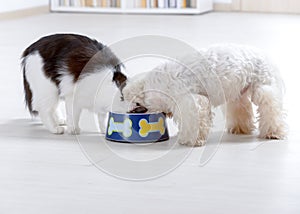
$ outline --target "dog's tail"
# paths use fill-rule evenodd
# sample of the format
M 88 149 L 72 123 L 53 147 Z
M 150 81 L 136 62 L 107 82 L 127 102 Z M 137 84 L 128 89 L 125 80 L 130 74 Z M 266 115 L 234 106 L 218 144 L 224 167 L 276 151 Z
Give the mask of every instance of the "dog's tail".
M 32 91 L 31 91 L 29 83 L 26 78 L 26 58 L 27 57 L 23 58 L 21 63 L 23 74 L 23 81 L 24 89 L 25 99 L 25 104 L 29 111 L 32 116 L 36 116 L 38 115 L 38 111 L 33 110 L 32 105 Z

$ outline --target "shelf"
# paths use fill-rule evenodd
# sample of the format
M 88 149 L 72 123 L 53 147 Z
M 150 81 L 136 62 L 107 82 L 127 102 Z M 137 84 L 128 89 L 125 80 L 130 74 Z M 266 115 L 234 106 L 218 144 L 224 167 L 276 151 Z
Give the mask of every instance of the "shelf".
M 52 12 L 69 12 L 92 13 L 121 13 L 150 14 L 199 14 L 207 12 L 212 10 L 213 8 L 213 4 L 212 0 L 196 0 L 196 4 L 195 7 L 185 8 L 138 8 L 126 5 L 127 2 L 125 0 L 121 0 L 121 4 L 120 7 L 111 7 L 89 6 L 60 6 L 59 3 L 60 0 L 51 0 L 51 7 L 50 7 Z

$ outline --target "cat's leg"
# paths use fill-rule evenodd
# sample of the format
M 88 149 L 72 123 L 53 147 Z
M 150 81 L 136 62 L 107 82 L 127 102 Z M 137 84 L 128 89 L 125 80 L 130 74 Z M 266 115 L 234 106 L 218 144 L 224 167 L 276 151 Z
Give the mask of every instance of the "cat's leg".
M 65 122 L 64 116 L 62 112 L 62 107 L 64 106 L 60 106 L 59 103 L 55 111 L 54 112 L 54 118 L 56 122 L 57 125 L 61 126 L 66 125 L 66 120 Z
M 39 113 L 39 115 L 43 123 L 50 132 L 56 134 L 63 134 L 64 132 L 64 128 L 58 125 L 55 119 L 55 113 L 57 106 L 58 98 L 58 94 L 54 93 L 49 93 L 47 94 L 43 94 L 43 96 L 42 97 L 36 96 L 37 97 L 37 101 L 35 105 L 35 109 L 37 109 Z
M 53 117 L 53 111 L 48 111 L 40 110 L 39 113 L 39 115 L 43 123 L 50 132 L 56 134 L 63 134 L 64 132 L 64 128 L 60 126 L 57 125 L 56 122 Z
M 107 119 L 107 112 L 103 112 L 105 111 L 101 112 L 100 112 L 97 114 L 99 127 L 100 131 L 101 134 L 105 134 L 106 133 Z
M 79 122 L 80 116 L 82 109 L 78 105 L 74 104 L 72 95 L 69 95 L 65 97 L 66 114 L 66 118 L 67 132 L 70 134 L 78 134 L 80 133 Z
M 50 132 L 57 134 L 61 134 L 65 131 L 63 127 L 59 127 L 55 120 L 54 116 L 54 112 L 56 109 L 58 101 L 58 97 L 59 93 L 58 89 L 54 82 L 52 82 L 46 75 L 45 77 L 43 60 L 37 52 L 26 57 L 26 63 L 24 69 L 25 73 L 24 74 L 29 84 L 32 95 L 31 103 L 32 105 L 32 110 L 38 111 L 40 117 L 43 123 Z

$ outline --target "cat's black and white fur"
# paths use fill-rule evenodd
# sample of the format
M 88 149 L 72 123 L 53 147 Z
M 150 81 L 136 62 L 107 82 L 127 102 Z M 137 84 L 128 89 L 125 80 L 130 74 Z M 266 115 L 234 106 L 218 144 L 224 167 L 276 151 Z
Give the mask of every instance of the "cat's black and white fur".
M 32 115 L 39 115 L 43 123 L 49 131 L 56 134 L 60 134 L 64 133 L 64 127 L 61 126 L 62 120 L 61 113 L 57 107 L 60 99 L 64 100 L 66 105 L 66 118 L 67 132 L 71 134 L 76 134 L 80 132 L 78 124 L 82 109 L 88 109 L 98 114 L 101 131 L 105 131 L 105 116 L 111 105 L 111 95 L 117 91 L 121 98 L 122 94 L 122 88 L 125 86 L 127 79 L 126 75 L 121 71 L 122 65 L 120 61 L 110 49 L 97 41 L 84 36 L 73 34 L 56 34 L 41 38 L 30 46 L 23 52 L 22 59 L 23 77 L 24 83 L 25 99 L 28 109 Z M 122 106 L 123 102 L 120 99 L 118 105 Z

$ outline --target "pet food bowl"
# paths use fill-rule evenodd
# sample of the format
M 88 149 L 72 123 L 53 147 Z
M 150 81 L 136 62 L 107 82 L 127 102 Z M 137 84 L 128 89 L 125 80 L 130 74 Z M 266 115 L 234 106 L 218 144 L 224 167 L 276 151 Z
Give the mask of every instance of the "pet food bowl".
M 122 114 L 124 113 L 119 113 L 109 112 L 108 123 L 106 133 L 106 139 L 112 141 L 120 142 L 139 143 L 155 142 L 168 140 L 169 138 L 165 115 L 162 113 L 128 113 Z

